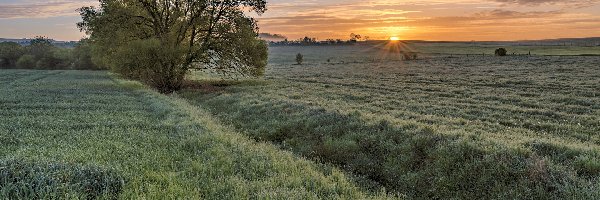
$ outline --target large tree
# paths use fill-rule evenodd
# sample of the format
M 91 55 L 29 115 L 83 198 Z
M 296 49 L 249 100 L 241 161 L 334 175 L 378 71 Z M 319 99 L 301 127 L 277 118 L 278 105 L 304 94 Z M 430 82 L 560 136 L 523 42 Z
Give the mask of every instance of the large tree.
M 267 48 L 266 43 L 258 38 L 258 30 L 255 20 L 246 14 L 250 12 L 261 14 L 266 11 L 266 0 L 100 0 L 100 7 L 84 7 L 79 10 L 83 21 L 77 24 L 80 29 L 90 35 L 90 41 L 94 47 L 95 62 L 105 65 L 126 76 L 139 79 L 153 86 L 162 92 L 167 93 L 179 89 L 187 71 L 193 69 L 214 70 L 223 74 L 236 74 L 258 76 L 263 74 L 267 58 Z

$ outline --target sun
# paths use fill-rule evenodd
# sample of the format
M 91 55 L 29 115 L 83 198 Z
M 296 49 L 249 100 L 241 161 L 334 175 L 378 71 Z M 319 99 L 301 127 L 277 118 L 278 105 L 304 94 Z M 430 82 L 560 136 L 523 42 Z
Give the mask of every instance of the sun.
M 401 39 L 399 37 L 393 36 L 388 39 L 391 41 L 398 41 Z

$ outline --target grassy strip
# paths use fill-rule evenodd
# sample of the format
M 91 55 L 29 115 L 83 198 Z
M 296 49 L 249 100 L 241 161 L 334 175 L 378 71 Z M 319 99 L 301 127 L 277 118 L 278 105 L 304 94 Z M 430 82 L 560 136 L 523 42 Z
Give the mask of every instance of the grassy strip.
M 7 160 L 25 160 L 24 164 L 15 163 L 4 171 L 17 174 L 18 169 L 32 168 L 47 171 L 44 163 L 53 163 L 60 166 L 94 166 L 93 169 L 111 169 L 126 181 L 119 193 L 114 195 L 121 199 L 343 199 L 388 198 L 384 196 L 368 196 L 352 183 L 339 169 L 323 167 L 280 150 L 269 144 L 255 142 L 220 125 L 212 119 L 210 114 L 175 97 L 167 97 L 146 89 L 138 83 L 109 78 L 105 72 L 65 71 L 56 72 L 19 70 L 20 77 L 2 79 L 2 84 L 12 86 L 0 88 L 3 102 L 0 111 L 3 119 L 0 123 L 0 138 L 5 145 L 0 146 L 0 158 Z M 43 197 L 37 190 L 18 191 L 1 189 L 0 198 L 28 198 L 31 193 Z M 60 173 L 49 173 L 49 180 L 61 179 L 53 175 L 73 174 L 79 167 L 63 167 Z M 44 195 L 61 196 L 56 185 L 49 184 Z M 73 177 L 67 184 L 80 184 L 90 179 Z M 18 184 L 26 179 L 10 178 L 9 184 Z M 5 73 L 12 73 L 16 71 L 0 71 L 0 78 Z M 104 191 L 100 187 L 91 191 Z

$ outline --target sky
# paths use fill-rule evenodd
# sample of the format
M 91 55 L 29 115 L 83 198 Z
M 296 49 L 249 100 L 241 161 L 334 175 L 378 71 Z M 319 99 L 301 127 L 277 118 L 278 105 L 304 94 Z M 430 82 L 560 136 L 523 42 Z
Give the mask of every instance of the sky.
M 386 39 L 393 36 L 405 39 L 458 41 L 511 40 L 543 39 L 600 36 L 600 0 L 422 0 L 268 0 L 268 11 L 257 17 L 261 32 L 284 35 L 291 39 L 297 39 L 306 36 L 315 37 L 321 40 L 328 39 L 348 39 L 351 33 L 361 34 L 372 39 Z M 77 40 L 85 36 L 74 25 L 80 20 L 76 8 L 98 4 L 93 0 L 0 0 L 0 38 L 29 38 L 40 35 L 60 40 Z

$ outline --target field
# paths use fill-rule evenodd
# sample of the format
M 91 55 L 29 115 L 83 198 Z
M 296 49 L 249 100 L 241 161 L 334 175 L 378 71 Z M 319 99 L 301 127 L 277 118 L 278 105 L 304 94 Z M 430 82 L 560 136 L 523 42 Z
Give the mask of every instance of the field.
M 509 54 L 529 54 L 536 55 L 559 56 L 588 55 L 600 55 L 600 46 L 572 46 L 566 45 L 562 46 L 558 45 L 516 45 L 508 43 L 497 42 L 495 43 L 492 42 L 488 43 L 415 43 L 409 45 L 416 51 L 424 53 L 437 54 L 466 54 L 475 55 L 484 54 L 493 55 L 495 49 L 502 47 L 507 49 Z
M 404 61 L 396 47 L 385 44 L 376 46 L 271 47 L 265 79 L 224 80 L 202 72 L 190 73 L 186 89 L 171 95 L 162 95 L 137 82 L 124 80 L 106 71 L 88 71 L 0 70 L 0 199 L 316 199 L 599 199 L 600 193 L 600 56 L 563 56 L 598 53 L 598 47 L 529 47 L 532 55 L 492 56 L 494 48 L 425 44 L 406 47 L 421 52 L 418 60 Z M 301 66 L 294 62 L 297 53 L 305 55 Z
M 501 199 L 517 197 L 527 199 L 590 199 L 599 197 L 600 157 L 600 74 L 600 57 L 574 56 L 518 56 L 498 57 L 490 56 L 494 48 L 485 55 L 475 55 L 440 53 L 423 54 L 419 60 L 403 62 L 398 54 L 380 47 L 361 46 L 333 47 L 272 47 L 266 81 L 202 81 L 194 88 L 180 94 L 196 105 L 207 108 L 223 122 L 257 140 L 272 142 L 281 148 L 320 162 L 331 163 L 355 175 L 355 180 L 363 187 L 375 190 L 383 186 L 390 192 L 414 198 L 428 198 Z M 304 54 L 304 65 L 296 65 L 294 58 L 297 53 Z M 585 47 L 597 52 L 598 47 Z M 205 80 L 205 75 L 193 74 Z
M 378 198 L 365 194 L 338 169 L 314 163 L 277 149 L 273 145 L 255 142 L 221 125 L 203 110 L 176 97 L 168 97 L 154 92 L 137 83 L 114 78 L 106 72 L 78 71 L 53 71 L 1 70 L 0 75 L 0 166 L 0 199 L 227 199 L 351 199 Z

